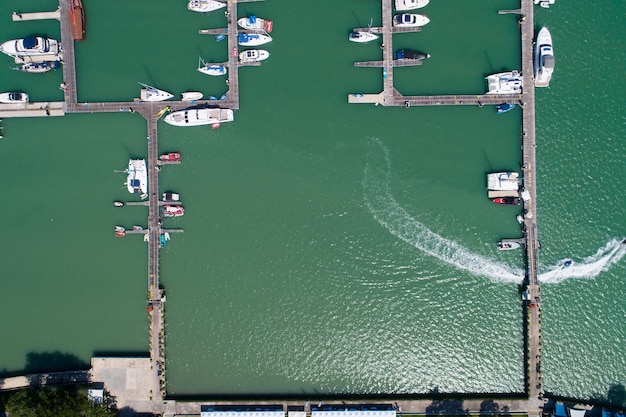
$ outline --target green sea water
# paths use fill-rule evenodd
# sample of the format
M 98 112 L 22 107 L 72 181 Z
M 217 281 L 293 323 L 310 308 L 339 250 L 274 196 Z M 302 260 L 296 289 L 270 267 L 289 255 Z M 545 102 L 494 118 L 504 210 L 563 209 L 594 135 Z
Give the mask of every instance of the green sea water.
M 524 263 L 520 253 L 496 253 L 493 243 L 501 238 L 521 236 L 514 207 L 499 207 L 486 200 L 485 172 L 519 168 L 520 111 L 497 116 L 492 108 L 391 108 L 346 104 L 349 93 L 377 93 L 383 88 L 380 69 L 353 68 L 353 61 L 378 59 L 380 46 L 351 44 L 346 37 L 352 27 L 380 24 L 380 3 L 355 0 L 292 5 L 277 0 L 241 5 L 240 15 L 255 14 L 275 20 L 269 60 L 260 67 L 240 69 L 241 107 L 234 122 L 216 130 L 159 125 L 161 151 L 181 151 L 185 163 L 161 170 L 161 188 L 180 192 L 187 214 L 165 224 L 186 229 L 161 251 L 161 280 L 167 294 L 166 319 L 168 394 L 354 394 L 450 392 L 520 392 L 524 391 L 522 317 L 518 289 Z M 0 152 L 0 182 L 8 197 L 0 261 L 0 313 L 6 320 L 0 363 L 7 373 L 40 367 L 42 352 L 56 352 L 61 359 L 87 362 L 95 352 L 123 353 L 148 352 L 146 245 L 137 237 L 113 238 L 113 225 L 145 225 L 147 210 L 142 207 L 113 208 L 111 201 L 128 198 L 121 173 L 130 157 L 146 157 L 145 121 L 137 114 L 82 114 L 48 119 L 5 119 Z M 537 89 L 538 214 L 543 288 L 544 389 L 558 394 L 586 397 L 605 394 L 613 384 L 626 384 L 626 271 L 620 242 L 626 201 L 620 197 L 624 168 L 624 84 L 616 75 L 624 65 L 623 2 L 607 1 L 593 9 L 578 0 L 536 10 L 536 26 L 548 25 L 554 39 L 557 68 L 549 89 Z M 76 44 L 79 101 L 131 100 L 138 95 L 138 80 L 178 94 L 192 89 L 220 97 L 227 89 L 223 78 L 211 78 L 195 71 L 199 55 L 214 62 L 228 59 L 227 45 L 196 31 L 226 25 L 223 13 L 205 16 L 188 12 L 183 1 L 87 2 L 87 40 Z M 404 94 L 483 94 L 485 74 L 520 67 L 519 34 L 516 17 L 496 15 L 497 9 L 518 7 L 516 0 L 457 2 L 440 0 L 422 10 L 432 21 L 421 33 L 394 35 L 394 48 L 416 48 L 432 54 L 423 66 L 395 70 L 395 86 Z M 0 73 L 0 90 L 26 90 L 34 101 L 61 100 L 61 72 L 37 75 L 9 71 L 9 58 L 1 57 L 7 65 Z M 2 40 L 38 33 L 59 37 L 57 22 L 20 22 L 0 25 Z M 22 12 L 55 9 L 54 1 L 38 0 L 20 6 Z M 554 269 L 557 261 L 570 256 L 576 263 L 567 272 Z M 8 18 L 16 5 L 2 3 L 0 13 Z

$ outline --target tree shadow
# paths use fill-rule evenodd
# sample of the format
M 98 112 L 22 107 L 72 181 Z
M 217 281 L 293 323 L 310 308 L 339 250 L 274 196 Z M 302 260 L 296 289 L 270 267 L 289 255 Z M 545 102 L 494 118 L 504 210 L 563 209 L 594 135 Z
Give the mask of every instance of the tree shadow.
M 154 417 L 154 415 L 150 413 L 140 413 L 136 412 L 133 408 L 129 407 L 124 407 L 121 409 L 117 410 L 118 414 L 118 417 Z
M 430 391 L 429 395 L 435 398 L 430 405 L 426 407 L 425 414 L 430 415 L 447 415 L 451 414 L 460 415 L 469 415 L 469 410 L 463 408 L 463 400 L 456 398 L 442 398 L 442 394 L 440 393 L 438 388 L 435 388 Z

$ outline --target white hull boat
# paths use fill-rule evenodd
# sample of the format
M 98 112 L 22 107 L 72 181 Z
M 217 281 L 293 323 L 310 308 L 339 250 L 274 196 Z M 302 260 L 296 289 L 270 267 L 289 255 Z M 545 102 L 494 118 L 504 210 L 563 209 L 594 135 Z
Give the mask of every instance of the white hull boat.
M 517 191 L 519 188 L 519 174 L 516 172 L 498 172 L 494 173 L 489 173 L 487 176 L 487 186 L 488 190 L 499 191 Z
M 403 11 L 416 9 L 424 7 L 429 3 L 429 0 L 395 0 L 395 9 L 398 11 Z
M 379 38 L 379 36 L 369 31 L 361 31 L 355 30 L 350 33 L 349 38 L 350 41 L 358 43 L 367 43 L 375 40 Z
M 272 38 L 268 35 L 264 34 L 250 33 L 241 33 L 238 37 L 238 44 L 244 46 L 257 46 L 265 44 L 271 42 Z
M 253 62 L 259 62 L 269 58 L 270 54 L 267 50 L 260 50 L 254 49 L 252 50 L 247 50 L 243 51 L 239 54 L 239 58 L 240 62 L 244 63 Z
M 145 194 L 148 192 L 147 179 L 147 172 L 146 163 L 145 159 L 137 160 L 130 159 L 128 164 L 127 175 L 127 181 L 126 183 L 128 191 L 132 194 Z
M 237 24 L 244 29 L 248 30 L 263 31 L 270 33 L 273 28 L 273 21 L 265 19 L 260 18 L 253 15 L 237 20 Z
M 199 92 L 183 92 L 181 96 L 181 101 L 183 101 L 188 102 L 202 99 L 203 95 L 203 93 Z
M 543 27 L 538 33 L 535 46 L 534 69 L 535 87 L 548 87 L 555 65 L 551 35 L 547 28 Z
M 190 0 L 188 4 L 188 10 L 201 13 L 206 13 L 218 10 L 227 6 L 227 4 L 223 2 L 215 0 Z
M 162 101 L 167 100 L 174 96 L 170 93 L 145 84 L 141 83 L 139 84 L 145 87 L 140 90 L 140 100 L 150 102 Z
M 28 102 L 29 98 L 28 94 L 21 92 L 6 92 L 4 93 L 0 93 L 0 103 L 11 104 L 23 104 Z
M 0 51 L 8 55 L 15 57 L 42 56 L 49 55 L 58 55 L 59 51 L 59 45 L 58 40 L 36 36 L 30 36 L 25 38 L 10 40 L 0 45 Z
M 515 70 L 508 72 L 504 72 L 490 75 L 485 78 L 488 84 L 488 90 L 487 94 L 519 94 L 522 92 L 523 82 L 522 74 Z
M 213 125 L 219 124 L 225 122 L 232 122 L 234 119 L 234 113 L 232 109 L 210 108 L 200 108 L 198 109 L 190 109 L 182 110 L 171 113 L 164 118 L 165 122 L 171 125 L 178 126 L 190 126 Z
M 42 62 L 30 62 L 24 63 L 14 69 L 30 73 L 43 73 L 48 72 L 54 69 L 56 69 L 60 66 L 58 61 L 46 61 Z
M 222 64 L 216 64 L 206 63 L 201 57 L 200 59 L 199 66 L 197 70 L 202 73 L 207 75 L 214 76 L 219 76 L 226 75 L 227 71 L 226 65 Z
M 399 14 L 394 16 L 393 22 L 393 26 L 398 27 L 419 27 L 424 26 L 430 22 L 430 19 L 425 15 L 406 13 L 402 13 L 404 14 Z
M 497 245 L 497 249 L 501 251 L 512 250 L 520 248 L 521 246 L 519 243 L 511 241 L 498 241 L 496 247 Z

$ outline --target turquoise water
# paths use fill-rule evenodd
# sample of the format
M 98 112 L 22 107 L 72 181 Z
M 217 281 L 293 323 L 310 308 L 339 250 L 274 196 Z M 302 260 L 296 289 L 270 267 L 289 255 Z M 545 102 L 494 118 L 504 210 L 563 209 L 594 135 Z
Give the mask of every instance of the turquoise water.
M 161 171 L 161 189 L 179 192 L 187 210 L 184 218 L 168 220 L 167 226 L 185 228 L 162 252 L 161 275 L 167 294 L 166 316 L 168 394 L 290 394 L 338 393 L 523 392 L 522 318 L 518 291 L 523 261 L 520 253 L 496 253 L 493 243 L 501 238 L 521 236 L 514 207 L 498 207 L 485 199 L 485 172 L 519 167 L 519 109 L 498 117 L 492 108 L 387 108 L 346 104 L 348 93 L 381 91 L 381 70 L 354 68 L 352 62 L 380 57 L 379 46 L 348 43 L 350 27 L 380 24 L 379 3 L 350 0 L 340 6 L 326 0 L 309 5 L 288 6 L 277 1 L 241 5 L 240 16 L 252 13 L 275 20 L 270 59 L 261 67 L 240 70 L 241 106 L 235 121 L 216 130 L 201 128 L 179 129 L 160 123 L 161 151 L 182 151 L 184 163 Z M 48 119 L 6 120 L 0 151 L 2 185 L 22 208 L 8 223 L 2 244 L 0 314 L 12 318 L 0 363 L 9 372 L 24 369 L 28 352 L 60 351 L 88 361 L 94 351 L 147 352 L 146 287 L 146 245 L 138 237 L 113 238 L 113 225 L 145 224 L 145 207 L 112 208 L 111 201 L 127 198 L 121 173 L 129 156 L 145 156 L 145 122 L 139 115 L 101 114 Z M 614 75 L 624 62 L 624 47 L 581 60 L 581 44 L 591 50 L 623 45 L 620 21 L 625 3 L 607 2 L 584 17 L 605 31 L 581 31 L 580 0 L 537 11 L 536 21 L 550 25 L 555 43 L 557 70 L 549 89 L 538 89 L 539 212 L 544 308 L 544 389 L 558 394 L 584 396 L 606 393 L 611 384 L 625 383 L 625 270 L 617 240 L 623 235 L 624 201 L 620 196 L 624 152 L 623 83 Z M 178 94 L 191 89 L 218 96 L 227 89 L 223 78 L 209 78 L 195 71 L 199 55 L 210 61 L 228 58 L 227 45 L 196 33 L 198 29 L 224 26 L 224 15 L 193 15 L 181 4 L 164 1 L 131 4 L 117 1 L 87 3 L 87 40 L 77 45 L 79 101 L 130 100 L 138 95 L 138 80 Z M 441 0 L 423 10 L 432 20 L 421 33 L 394 35 L 394 46 L 421 49 L 433 56 L 422 66 L 395 70 L 396 87 L 405 94 L 484 93 L 484 75 L 520 66 L 516 17 L 496 15 L 497 8 L 517 8 L 516 1 L 460 3 Z M 0 89 L 25 89 L 36 100 L 60 100 L 60 72 L 38 76 L 2 70 Z M 1 26 L 3 40 L 43 31 L 58 37 L 58 23 L 20 23 Z M 549 272 L 565 256 L 577 262 L 569 272 Z M 33 10 L 53 10 L 53 1 L 35 1 L 27 6 Z M 0 5 L 1 14 L 10 15 L 10 5 Z

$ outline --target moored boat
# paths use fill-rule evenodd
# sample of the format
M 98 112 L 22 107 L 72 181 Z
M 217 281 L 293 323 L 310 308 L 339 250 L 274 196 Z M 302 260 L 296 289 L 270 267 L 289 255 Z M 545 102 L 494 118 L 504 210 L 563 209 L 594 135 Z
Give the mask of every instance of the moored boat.
M 234 114 L 232 109 L 210 108 L 194 108 L 173 112 L 167 115 L 164 119 L 164 121 L 171 125 L 178 126 L 190 126 L 211 125 L 219 123 L 234 121 Z
M 398 27 L 419 27 L 429 24 L 430 20 L 426 15 L 408 13 L 402 13 L 394 16 L 393 21 L 393 26 Z
M 60 67 L 59 61 L 45 61 L 41 62 L 27 62 L 23 63 L 14 69 L 30 73 L 43 73 L 48 72 L 54 69 L 56 69 Z
M 424 7 L 429 3 L 429 0 L 395 0 L 395 9 L 398 11 L 403 11 L 416 9 Z
M 487 174 L 487 186 L 488 190 L 503 191 L 517 191 L 519 188 L 519 174 L 516 172 L 498 172 L 494 173 Z
M 257 46 L 265 44 L 271 42 L 272 40 L 271 36 L 265 34 L 253 33 L 241 33 L 238 37 L 238 44 L 244 46 Z
M 349 38 L 349 40 L 353 42 L 360 43 L 366 43 L 370 42 L 379 38 L 379 36 L 375 34 L 368 30 L 367 31 L 359 30 L 354 30 L 350 33 Z
M 143 83 L 138 83 L 145 88 L 140 89 L 140 101 L 147 101 L 151 102 L 168 100 L 174 96 L 167 91 L 161 90 Z
M 184 210 L 183 206 L 177 205 L 166 205 L 165 207 L 164 205 L 163 216 L 166 217 L 180 217 L 184 215 Z
M 31 36 L 24 38 L 11 40 L 7 41 L 0 45 L 0 51 L 8 55 L 15 57 L 39 56 L 46 55 L 58 55 L 59 51 L 59 44 L 57 40 L 49 38 L 45 38 L 38 36 Z
M 510 241 L 498 241 L 496 245 L 498 250 L 502 250 L 503 251 L 508 250 L 512 250 L 520 248 L 521 246 L 519 243 Z
M 520 204 L 520 200 L 519 198 L 511 197 L 498 197 L 500 198 L 496 198 L 492 199 L 492 202 L 497 204 L 506 205 L 518 205 Z
M 132 194 L 147 194 L 148 188 L 147 182 L 148 178 L 147 173 L 146 163 L 145 159 L 135 160 L 131 159 L 128 164 L 127 173 L 127 179 L 126 183 L 128 191 Z
M 85 17 L 84 8 L 81 0 L 70 0 L 69 8 L 70 18 L 70 24 L 72 36 L 74 40 L 83 40 L 85 35 Z
M 227 6 L 227 4 L 223 2 L 215 0 L 190 0 L 188 3 L 188 10 L 196 12 L 205 13 L 211 12 L 223 8 Z
M 501 114 L 509 111 L 516 107 L 516 105 L 515 104 L 507 103 L 503 103 L 501 104 L 496 106 L 497 114 Z
M 226 65 L 222 64 L 216 64 L 206 63 L 200 56 L 199 61 L 198 71 L 207 75 L 214 76 L 221 76 L 227 74 L 227 69 Z
M 535 86 L 538 87 L 548 87 L 555 65 L 551 35 L 549 31 L 545 26 L 539 32 L 535 44 L 534 70 Z
M 166 162 L 180 162 L 181 160 L 181 154 L 177 152 L 171 152 L 173 153 L 169 153 L 161 154 L 159 157 L 160 160 Z
M 426 59 L 430 57 L 430 55 L 416 50 L 406 49 L 401 49 L 396 52 L 396 60 L 403 60 L 420 61 Z
M 113 207 L 123 207 L 124 205 L 124 203 L 120 201 L 114 201 L 113 205 L 115 206 Z
M 19 92 L 6 92 L 4 93 L 0 93 L 0 103 L 13 104 L 23 104 L 29 102 L 29 97 L 27 93 Z
M 267 50 L 257 49 L 250 50 L 246 50 L 242 51 L 239 55 L 239 61 L 243 63 L 254 62 L 259 62 L 269 58 L 270 54 Z
M 485 78 L 488 84 L 488 90 L 487 94 L 518 94 L 522 92 L 523 80 L 521 73 L 515 70 L 511 71 L 493 74 L 486 77 Z
M 166 192 L 162 194 L 162 200 L 165 202 L 176 202 L 180 201 L 180 195 L 176 193 L 168 192 Z
M 273 21 L 271 20 L 263 19 L 253 15 L 245 18 L 241 18 L 237 20 L 237 24 L 244 29 L 251 30 L 261 30 L 270 33 L 273 28 Z
M 203 93 L 199 92 L 183 92 L 181 96 L 181 101 L 193 101 L 202 99 L 203 95 Z

